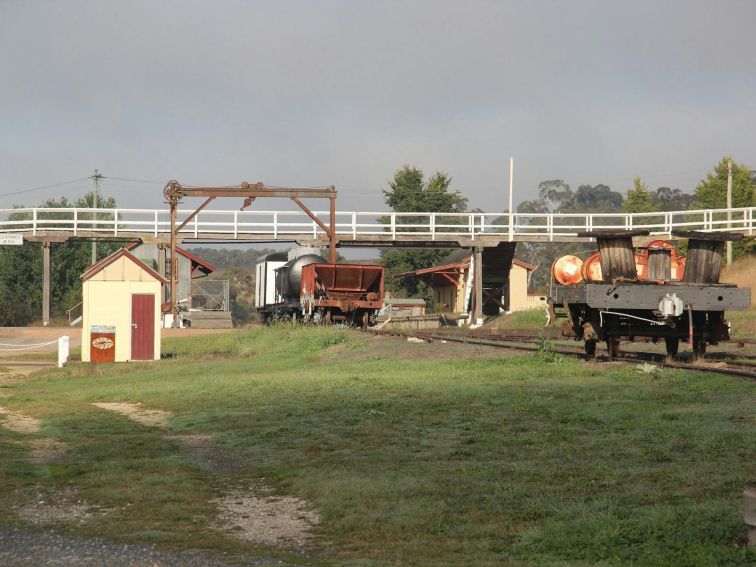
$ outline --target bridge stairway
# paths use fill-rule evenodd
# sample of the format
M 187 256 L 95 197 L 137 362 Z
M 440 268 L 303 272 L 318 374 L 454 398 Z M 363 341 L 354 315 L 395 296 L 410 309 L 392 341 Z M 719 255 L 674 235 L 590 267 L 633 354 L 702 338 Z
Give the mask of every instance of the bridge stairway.
M 497 315 L 501 307 L 508 311 L 508 282 L 516 247 L 516 242 L 501 242 L 495 247 L 484 248 L 482 254 L 482 284 L 484 297 L 483 304 L 483 312 L 487 315 Z M 499 299 L 503 299 L 503 304 Z
M 483 289 L 493 289 L 502 288 L 507 284 L 511 267 L 515 252 L 516 243 L 512 242 L 503 242 L 494 247 L 483 248 L 482 259 Z

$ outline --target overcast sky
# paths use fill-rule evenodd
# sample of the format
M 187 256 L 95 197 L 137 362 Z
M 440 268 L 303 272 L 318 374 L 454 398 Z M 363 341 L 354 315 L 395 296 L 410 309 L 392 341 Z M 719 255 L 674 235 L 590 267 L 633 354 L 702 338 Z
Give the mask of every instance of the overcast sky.
M 340 210 L 385 210 L 381 190 L 399 166 L 411 163 L 429 174 L 442 168 L 473 206 L 492 212 L 505 209 L 509 156 L 515 157 L 515 201 L 534 197 L 539 181 L 561 177 L 572 185 L 605 183 L 624 192 L 638 174 L 653 188 L 663 185 L 690 190 L 725 153 L 756 169 L 756 3 L 752 1 L 456 1 L 204 1 L 0 1 L 0 195 L 88 176 L 97 167 L 106 176 L 157 181 L 151 184 L 106 180 L 103 189 L 123 206 L 162 207 L 161 186 L 172 177 L 186 184 L 237 184 L 245 180 L 278 185 L 337 185 Z M 0 208 L 21 202 L 31 206 L 50 196 L 78 196 L 92 186 L 88 181 L 0 199 Z M 253 205 L 261 209 L 281 208 L 275 200 Z M 225 201 L 219 208 L 237 208 L 238 204 Z

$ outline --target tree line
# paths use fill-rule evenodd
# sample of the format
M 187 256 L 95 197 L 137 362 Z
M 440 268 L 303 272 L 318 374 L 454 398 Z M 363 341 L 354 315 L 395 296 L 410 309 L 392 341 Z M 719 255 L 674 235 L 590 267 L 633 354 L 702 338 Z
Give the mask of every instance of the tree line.
M 615 191 L 605 184 L 590 185 L 584 184 L 574 189 L 562 179 L 545 180 L 538 185 L 536 197 L 518 204 L 517 213 L 541 213 L 570 214 L 683 211 L 694 209 L 725 208 L 726 204 L 726 191 L 729 157 L 725 156 L 698 184 L 692 193 L 664 186 L 652 190 L 639 176 L 634 179 L 632 187 L 623 192 Z M 383 192 L 386 204 L 396 212 L 425 212 L 452 213 L 467 212 L 467 200 L 460 191 L 451 188 L 452 179 L 446 172 L 437 172 L 425 181 L 423 171 L 409 164 L 396 171 Z M 416 278 L 396 279 L 397 274 L 425 268 L 443 263 L 449 256 L 449 250 L 413 250 L 390 250 L 382 253 L 382 261 L 386 269 L 387 288 L 399 294 L 423 298 L 430 302 L 433 295 L 426 285 Z M 593 244 L 567 243 L 517 243 L 517 257 L 538 267 L 531 278 L 531 289 L 545 290 L 548 285 L 550 266 L 554 259 L 564 254 L 589 251 Z M 756 206 L 756 172 L 746 165 L 732 162 L 732 207 Z M 756 242 L 737 243 L 734 249 L 735 257 L 756 253 Z M 502 217 L 494 223 L 507 224 L 507 217 Z

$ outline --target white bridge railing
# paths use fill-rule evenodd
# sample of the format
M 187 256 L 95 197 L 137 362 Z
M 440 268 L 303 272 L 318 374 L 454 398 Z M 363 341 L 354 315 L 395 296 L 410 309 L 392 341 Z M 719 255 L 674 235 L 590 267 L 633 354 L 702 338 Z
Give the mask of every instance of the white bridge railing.
M 434 213 L 338 212 L 336 218 L 338 238 L 358 240 L 378 236 L 383 240 L 402 240 L 406 237 L 428 237 L 432 240 L 465 237 L 498 236 L 505 240 L 525 240 L 529 238 L 550 240 L 576 236 L 578 232 L 599 229 L 648 229 L 652 235 L 669 235 L 673 229 L 712 231 L 739 231 L 753 236 L 755 228 L 756 207 L 646 213 L 548 214 L 513 213 Z M 21 233 L 33 236 L 40 234 L 59 233 L 84 237 L 94 234 L 125 238 L 134 235 L 152 234 L 156 237 L 171 232 L 168 211 L 164 209 L 19 208 L 15 209 L 0 209 L 0 233 Z M 256 239 L 291 240 L 294 235 L 324 236 L 322 229 L 301 211 L 204 210 L 185 226 L 180 234 L 183 239 L 220 238 L 230 240 Z M 179 210 L 179 222 L 194 211 Z M 328 219 L 328 212 L 315 212 L 322 219 Z

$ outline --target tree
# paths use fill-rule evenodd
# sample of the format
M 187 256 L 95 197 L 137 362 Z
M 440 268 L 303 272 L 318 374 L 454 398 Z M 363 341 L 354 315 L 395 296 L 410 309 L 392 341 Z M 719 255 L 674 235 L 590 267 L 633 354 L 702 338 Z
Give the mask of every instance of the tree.
M 695 191 L 696 206 L 705 209 L 726 207 L 727 178 L 728 174 L 728 163 L 732 159 L 726 155 L 707 175 L 706 179 L 700 181 Z M 756 186 L 753 181 L 751 168 L 745 165 L 732 162 L 732 206 L 736 208 L 756 206 Z
M 0 325 L 26 325 L 38 317 L 41 311 L 42 279 L 42 253 L 40 244 L 27 242 L 21 247 L 0 247 Z M 72 307 L 81 300 L 81 285 L 80 276 L 91 261 L 91 243 L 75 239 L 70 239 L 64 242 L 51 244 L 51 303 L 53 316 L 62 316 L 67 308 Z M 94 201 L 94 193 L 90 192 L 73 203 L 64 197 L 57 199 L 49 199 L 41 204 L 41 208 L 54 208 L 89 207 Z M 120 244 L 101 241 L 98 245 L 98 257 L 102 258 L 119 248 Z M 98 208 L 115 208 L 115 200 L 98 195 Z M 46 221 L 67 217 L 66 212 L 39 213 Z M 11 213 L 8 220 L 30 220 L 29 215 L 25 213 Z M 97 218 L 103 220 L 113 220 L 112 214 L 98 213 Z M 83 213 L 79 220 L 87 220 Z
M 690 209 L 693 205 L 696 198 L 693 194 L 686 193 L 678 188 L 672 189 L 668 187 L 658 187 L 651 197 L 652 202 L 658 211 L 666 212 L 667 211 L 684 211 Z
M 727 179 L 728 175 L 728 163 L 732 159 L 726 155 L 707 175 L 706 179 L 700 181 L 695 191 L 696 199 L 696 206 L 703 209 L 720 208 L 726 208 Z M 751 168 L 745 165 L 732 162 L 732 206 L 735 208 L 756 206 L 756 186 Z M 756 254 L 756 242 L 750 240 L 745 242 L 733 243 L 733 256 L 737 258 L 747 254 Z M 717 220 L 723 220 L 723 215 L 717 215 Z
M 444 172 L 438 172 L 429 178 L 427 184 L 423 180 L 423 171 L 411 166 L 405 165 L 395 172 L 393 180 L 389 182 L 389 189 L 383 190 L 386 204 L 390 206 L 394 212 L 436 212 L 457 213 L 466 212 L 467 200 L 457 191 L 449 191 L 452 179 Z
M 466 211 L 467 201 L 459 192 L 450 189 L 452 178 L 443 172 L 437 172 L 425 182 L 422 170 L 410 165 L 404 165 L 401 169 L 397 170 L 389 184 L 389 189 L 383 190 L 386 204 L 390 206 L 394 212 L 418 212 L 461 213 Z M 410 296 L 423 297 L 430 307 L 432 303 L 432 295 L 427 285 L 416 278 L 393 279 L 396 274 L 430 267 L 441 262 L 448 252 L 444 250 L 395 250 L 381 253 L 382 262 L 386 270 L 387 287 L 394 292 L 402 292 Z M 405 218 L 401 221 L 406 224 L 418 224 L 428 222 L 428 218 L 418 217 Z M 454 224 L 454 218 L 444 219 L 444 224 Z
M 637 175 L 633 180 L 634 185 L 633 189 L 629 189 L 623 204 L 624 210 L 629 213 L 633 213 L 654 212 L 658 210 L 653 201 L 652 194 L 647 185 Z
M 622 212 L 622 207 L 624 199 L 622 194 L 613 190 L 608 186 L 603 184 L 599 184 L 594 186 L 588 185 L 583 185 L 579 186 L 571 203 L 567 203 L 556 212 L 565 213 L 569 212 L 586 213 L 611 213 Z
M 521 202 L 517 209 L 518 213 L 543 213 L 566 214 L 622 212 L 624 199 L 622 195 L 603 183 L 593 186 L 585 184 L 578 187 L 576 192 L 563 179 L 543 180 L 538 187 L 538 199 Z M 593 246 L 588 243 L 549 243 L 530 242 L 517 244 L 517 256 L 538 267 L 530 278 L 530 289 L 547 289 L 550 279 L 550 266 L 557 257 L 567 254 L 586 252 Z M 563 225 L 583 226 L 584 218 L 562 217 L 559 222 Z

